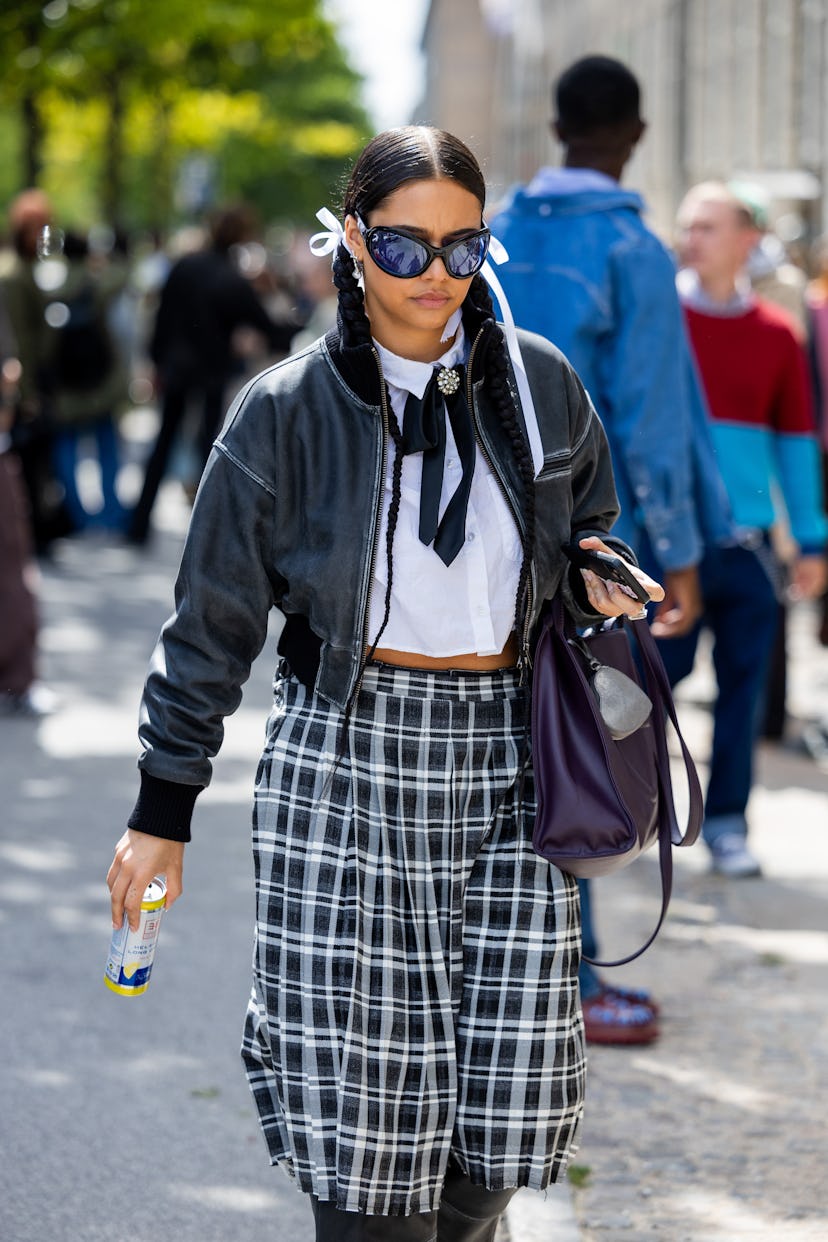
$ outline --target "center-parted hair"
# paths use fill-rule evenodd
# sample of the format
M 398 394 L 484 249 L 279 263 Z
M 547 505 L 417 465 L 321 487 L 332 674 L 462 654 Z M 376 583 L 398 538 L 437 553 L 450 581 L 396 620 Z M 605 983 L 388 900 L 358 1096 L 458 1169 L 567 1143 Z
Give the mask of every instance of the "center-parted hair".
M 445 179 L 458 182 L 479 200 L 482 215 L 485 204 L 485 181 L 475 156 L 460 139 L 442 130 L 424 126 L 408 126 L 383 132 L 370 141 L 356 161 L 343 197 L 343 214 L 357 215 L 370 227 L 370 214 L 397 190 L 410 182 Z M 523 558 L 516 599 L 516 624 L 519 629 L 524 619 L 535 523 L 534 470 L 530 451 L 518 418 L 514 397 L 508 383 L 508 356 L 502 330 L 494 329 L 485 357 L 487 388 L 512 445 L 523 483 L 522 509 L 524 519 Z M 371 331 L 353 259 L 343 244 L 339 245 L 333 265 L 334 281 L 338 289 L 342 331 L 349 345 L 370 344 Z M 400 502 L 403 454 L 401 429 L 388 401 L 389 431 L 395 446 L 386 551 L 387 579 L 384 617 L 378 633 L 373 638 L 364 662 L 370 659 L 388 622 L 392 587 L 394 538 Z M 494 319 L 493 306 L 486 281 L 478 273 L 472 280 L 466 299 L 482 315 Z

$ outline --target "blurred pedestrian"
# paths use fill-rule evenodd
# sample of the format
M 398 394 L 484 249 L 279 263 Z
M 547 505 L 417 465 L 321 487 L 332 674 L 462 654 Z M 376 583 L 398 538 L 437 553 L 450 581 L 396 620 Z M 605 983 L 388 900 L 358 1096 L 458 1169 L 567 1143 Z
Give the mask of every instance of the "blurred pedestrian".
M 647 127 L 641 117 L 639 84 L 627 66 L 607 56 L 587 56 L 570 65 L 553 87 L 554 133 L 563 146 L 564 167 L 542 167 L 528 186 L 518 189 L 491 223 L 510 255 L 501 277 L 518 323 L 557 344 L 584 382 L 606 427 L 622 513 L 612 530 L 663 576 L 667 597 L 655 612 L 654 633 L 666 638 L 684 633 L 697 621 L 701 607 L 696 567 L 705 541 L 714 543 L 732 536 L 726 501 L 713 458 L 702 400 L 695 379 L 676 292 L 674 259 L 644 223 L 642 197 L 618 184 Z M 596 1043 L 647 1043 L 657 1036 L 656 1007 L 645 992 L 611 985 L 584 961 L 579 976 L 588 1039 Z M 593 921 L 591 885 L 580 882 L 585 954 L 600 957 Z
M 758 184 L 736 180 L 728 183 L 728 187 L 749 209 L 759 236 L 748 258 L 745 268 L 752 290 L 762 298 L 784 308 L 805 344 L 808 331 L 805 298 L 807 279 L 802 269 L 789 260 L 785 246 L 771 226 L 771 198 Z M 767 683 L 763 692 L 763 707 L 760 733 L 763 739 L 776 742 L 784 738 L 787 724 L 788 612 L 788 590 L 778 591 L 776 635 L 769 663 Z M 784 514 L 778 514 L 771 535 L 779 566 L 780 577 L 786 588 L 789 575 L 789 563 L 796 555 Z
M 11 428 L 16 408 L 22 371 L 4 305 L 0 298 L 0 717 L 28 718 L 41 716 L 52 710 L 55 704 L 54 695 L 37 681 L 37 653 L 38 619 L 35 592 L 35 568 L 28 506 L 18 458 L 11 450 Z
M 243 326 L 256 328 L 267 340 L 273 352 L 287 353 L 298 322 L 279 323 L 270 318 L 248 280 L 236 268 L 232 251 L 253 236 L 254 222 L 250 211 L 241 205 L 218 210 L 210 221 L 210 244 L 197 252 L 183 255 L 172 267 L 161 294 L 150 347 L 161 398 L 161 424 L 148 461 L 140 497 L 129 521 L 129 540 L 139 546 L 148 540 L 156 493 L 166 473 L 173 446 L 191 400 L 201 403 L 196 450 L 200 474 L 222 422 L 227 386 L 238 369 L 232 346 L 234 333 Z
M 52 333 L 45 316 L 47 296 L 36 280 L 40 251 L 46 240 L 46 230 L 52 229 L 52 209 L 48 197 L 39 189 L 32 188 L 24 191 L 13 200 L 9 209 L 9 223 L 13 250 L 0 269 L 0 286 L 21 366 L 20 383 L 10 431 L 12 446 L 19 458 L 27 496 L 36 553 L 47 555 L 54 540 L 73 531 L 72 523 L 64 504 L 63 492 L 54 475 L 53 459 L 54 417 L 50 362 Z
M 561 547 L 574 534 L 630 555 L 607 531 L 618 511 L 604 432 L 579 381 L 554 347 L 530 334 L 507 338 L 495 318 L 483 271 L 491 236 L 483 222 L 485 182 L 474 156 L 458 139 L 425 126 L 381 133 L 360 154 L 346 191 L 344 228 L 330 216 L 340 312 L 337 326 L 309 348 L 260 375 L 239 395 L 211 457 L 193 511 L 173 618 L 166 627 L 143 697 L 141 797 L 109 871 L 113 921 L 136 923 L 145 883 L 165 871 L 170 902 L 179 895 L 190 813 L 221 740 L 223 716 L 235 709 L 275 604 L 285 615 L 275 702 L 258 779 L 254 833 L 258 902 L 256 973 L 242 1048 L 271 1159 L 285 1165 L 312 1200 L 317 1240 L 492 1242 L 501 1213 L 518 1185 L 541 1189 L 564 1175 L 582 1108 L 583 1046 L 575 976 L 579 938 L 576 883 L 533 853 L 531 776 L 519 795 L 527 738 L 526 650 L 543 603 L 561 586 L 580 623 L 638 610 L 638 601 L 568 571 Z M 663 589 L 635 568 L 655 600 Z
M 703 829 L 715 870 L 729 878 L 760 874 L 760 864 L 749 848 L 746 812 L 753 779 L 753 759 L 763 692 L 776 631 L 780 577 L 769 533 L 774 521 L 773 486 L 778 479 L 798 553 L 791 572 L 792 589 L 800 597 L 818 596 L 826 587 L 826 525 L 819 477 L 818 450 L 805 355 L 796 326 L 783 310 L 753 293 L 745 268 L 759 234 L 750 209 L 724 184 L 706 183 L 692 188 L 677 213 L 683 266 L 678 278 L 680 297 L 711 414 L 717 456 L 739 530 L 739 543 L 734 547 L 706 549 L 701 568 L 704 616 L 691 633 L 663 646 L 663 657 L 673 684 L 692 671 L 700 629 L 710 628 L 718 690 L 714 710 L 714 732 Z
M 806 297 L 809 330 L 808 334 L 811 371 L 815 394 L 815 406 L 817 419 L 823 480 L 824 498 L 828 504 L 828 236 L 820 239 L 814 246 L 814 261 L 815 275 L 807 286 Z M 828 646 L 828 589 L 822 596 L 820 609 L 819 638 L 822 645 Z
M 127 274 L 124 266 L 91 266 L 87 237 L 67 231 L 64 241 L 65 278 L 51 293 L 44 313 L 52 329 L 48 358 L 54 417 L 53 460 L 56 474 L 64 490 L 65 502 L 76 532 L 91 526 L 112 532 L 123 531 L 126 515 L 116 490 L 120 459 L 116 416 L 126 405 L 128 381 L 127 364 L 111 329 L 109 317 L 113 303 L 125 286 Z M 79 490 L 77 476 L 81 447 L 90 441 L 94 444 L 98 463 L 102 501 L 101 509 L 91 509 Z
M 296 263 L 295 270 L 301 294 L 308 312 L 305 324 L 291 340 L 291 352 L 299 352 L 335 325 L 338 305 L 336 289 L 332 281 L 330 267 L 322 258 L 309 254 Z

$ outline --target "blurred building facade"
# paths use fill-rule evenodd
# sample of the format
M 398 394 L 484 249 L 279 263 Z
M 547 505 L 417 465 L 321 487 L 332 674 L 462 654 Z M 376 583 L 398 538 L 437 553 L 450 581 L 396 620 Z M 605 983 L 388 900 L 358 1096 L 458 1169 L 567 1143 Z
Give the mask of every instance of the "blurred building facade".
M 514 183 L 527 180 L 539 165 L 557 162 L 557 149 L 548 129 L 552 112 L 550 84 L 567 64 L 581 55 L 598 52 L 618 57 L 630 65 L 642 81 L 649 134 L 628 174 L 629 183 L 642 191 L 651 206 L 653 226 L 669 235 L 678 202 L 689 185 L 707 178 L 740 179 L 762 186 L 771 200 L 771 213 L 791 240 L 804 229 L 804 240 L 828 229 L 828 0 L 637 0 L 627 4 L 612 0 L 432 0 L 423 36 L 428 72 L 426 91 L 416 117 L 459 133 L 483 159 L 493 199 Z

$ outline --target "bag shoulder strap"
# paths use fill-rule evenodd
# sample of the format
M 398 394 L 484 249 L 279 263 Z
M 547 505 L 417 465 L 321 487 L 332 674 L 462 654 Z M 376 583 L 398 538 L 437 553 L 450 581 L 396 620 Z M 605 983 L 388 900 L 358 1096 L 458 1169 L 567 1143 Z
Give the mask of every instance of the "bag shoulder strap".
M 672 846 L 690 846 L 698 839 L 703 819 L 703 797 L 696 767 L 680 729 L 671 689 L 664 665 L 646 619 L 621 622 L 631 626 L 637 640 L 647 689 L 655 709 L 661 709 L 661 719 L 655 722 L 655 730 L 658 779 L 664 813 L 659 823 L 659 856 L 662 896 L 661 910 L 655 928 L 641 947 L 625 957 L 609 961 L 583 957 L 589 964 L 602 968 L 626 965 L 640 956 L 653 944 L 661 929 L 670 904 L 673 874 Z M 682 834 L 677 821 L 667 743 L 665 715 L 673 726 L 680 745 L 687 780 L 689 801 L 686 827 Z

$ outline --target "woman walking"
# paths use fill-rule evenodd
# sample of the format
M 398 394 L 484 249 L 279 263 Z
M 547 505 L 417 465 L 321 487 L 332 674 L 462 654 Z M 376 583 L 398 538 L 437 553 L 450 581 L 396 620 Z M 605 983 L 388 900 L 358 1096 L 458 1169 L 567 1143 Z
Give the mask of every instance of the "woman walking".
M 222 718 L 235 709 L 275 605 L 284 615 L 274 701 L 257 778 L 253 833 L 258 911 L 253 984 L 242 1052 L 269 1152 L 311 1197 L 319 1241 L 487 1242 L 516 1187 L 542 1188 L 561 1176 L 572 1153 L 582 1106 L 584 1062 L 577 984 L 580 938 L 576 883 L 532 853 L 533 798 L 527 723 L 531 642 L 541 605 L 559 589 L 580 622 L 639 609 L 637 602 L 594 578 L 569 580 L 560 546 L 573 534 L 600 548 L 618 511 L 605 435 L 575 374 L 547 341 L 501 330 L 491 309 L 482 173 L 465 144 L 440 130 L 412 127 L 383 133 L 368 144 L 354 167 L 334 239 L 339 326 L 306 350 L 260 375 L 239 394 L 207 467 L 194 509 L 175 599 L 144 694 L 140 796 L 109 873 L 114 922 L 135 921 L 144 886 L 154 873 L 166 872 L 169 902 L 178 896 L 191 810 L 221 742 Z M 656 599 L 661 588 L 636 570 Z

